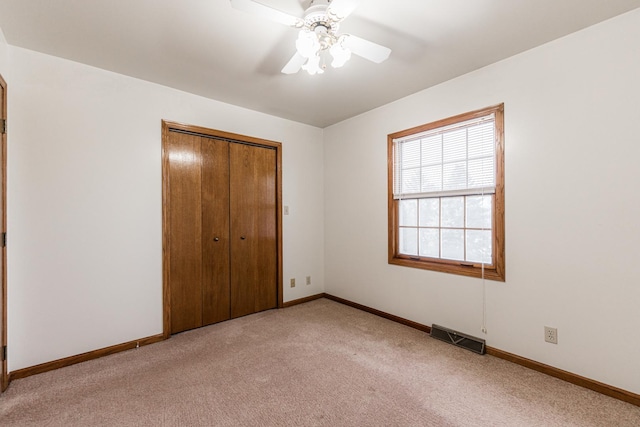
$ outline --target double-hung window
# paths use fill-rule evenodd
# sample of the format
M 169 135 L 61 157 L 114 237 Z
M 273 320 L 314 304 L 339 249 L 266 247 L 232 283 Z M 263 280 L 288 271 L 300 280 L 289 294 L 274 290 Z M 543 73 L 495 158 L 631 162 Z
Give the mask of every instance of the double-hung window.
M 388 135 L 389 199 L 389 263 L 503 281 L 505 280 L 504 231 L 504 173 L 503 104 Z

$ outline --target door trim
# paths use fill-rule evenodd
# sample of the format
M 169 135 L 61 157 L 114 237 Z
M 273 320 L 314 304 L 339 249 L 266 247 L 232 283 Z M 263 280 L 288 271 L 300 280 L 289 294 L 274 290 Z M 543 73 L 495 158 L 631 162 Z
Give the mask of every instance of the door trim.
M 2 304 L 2 315 L 0 337 L 0 352 L 7 343 L 7 267 L 6 244 L 0 248 L 3 268 L 0 280 L 0 304 Z M 7 133 L 5 128 L 5 132 L 1 136 L 1 141 L 2 161 L 0 166 L 2 177 L 2 185 L 0 189 L 2 201 L 2 214 L 0 220 L 0 233 L 6 232 L 6 214 L 7 208 L 6 199 L 7 185 L 6 187 L 7 167 Z M 9 383 L 7 355 L 1 363 L 0 371 L 0 394 L 7 389 Z M 2 115 L 0 119 L 7 120 L 7 84 L 0 74 L 0 85 L 2 89 Z
M 221 139 L 236 143 L 246 144 L 275 149 L 276 153 L 276 203 L 277 269 L 277 308 L 283 308 L 283 281 L 282 220 L 282 144 L 278 142 L 197 126 L 162 120 L 162 221 L 163 247 L 163 338 L 169 338 L 171 334 L 171 318 L 169 270 L 169 250 L 170 244 L 168 199 L 169 195 L 168 168 L 168 153 L 166 148 L 169 136 L 169 132 L 174 131 L 188 133 L 217 139 Z

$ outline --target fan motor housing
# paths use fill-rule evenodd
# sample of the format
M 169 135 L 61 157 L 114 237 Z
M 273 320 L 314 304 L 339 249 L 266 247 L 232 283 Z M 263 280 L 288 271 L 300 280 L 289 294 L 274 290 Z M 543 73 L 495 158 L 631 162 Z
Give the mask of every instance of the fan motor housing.
M 305 10 L 304 17 L 304 26 L 310 31 L 316 31 L 316 27 L 321 31 L 323 26 L 329 34 L 335 34 L 338 29 L 338 23 L 334 20 L 332 20 L 327 12 L 331 0 L 312 0 L 309 7 Z

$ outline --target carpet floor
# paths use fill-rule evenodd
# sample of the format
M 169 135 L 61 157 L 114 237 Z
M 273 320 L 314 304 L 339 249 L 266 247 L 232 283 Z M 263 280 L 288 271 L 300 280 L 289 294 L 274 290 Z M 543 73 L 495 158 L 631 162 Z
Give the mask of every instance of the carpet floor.
M 179 334 L 166 341 L 15 381 L 0 398 L 0 426 L 369 426 L 640 426 L 640 408 L 488 355 L 481 356 L 431 338 L 422 332 L 326 299 L 321 299 L 285 309 L 264 312 Z

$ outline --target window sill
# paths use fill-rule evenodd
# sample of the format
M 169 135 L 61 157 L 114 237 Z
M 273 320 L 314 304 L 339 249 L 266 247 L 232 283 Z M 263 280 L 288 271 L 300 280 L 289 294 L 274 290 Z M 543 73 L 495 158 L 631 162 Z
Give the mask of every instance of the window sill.
M 461 275 L 471 277 L 482 278 L 483 274 L 483 270 L 481 264 L 469 264 L 458 261 L 452 261 L 440 260 L 434 261 L 427 258 L 417 258 L 406 256 L 395 256 L 389 258 L 389 264 L 440 272 Z M 495 266 L 484 266 L 484 279 L 505 282 L 505 276 L 503 271 L 499 271 Z

